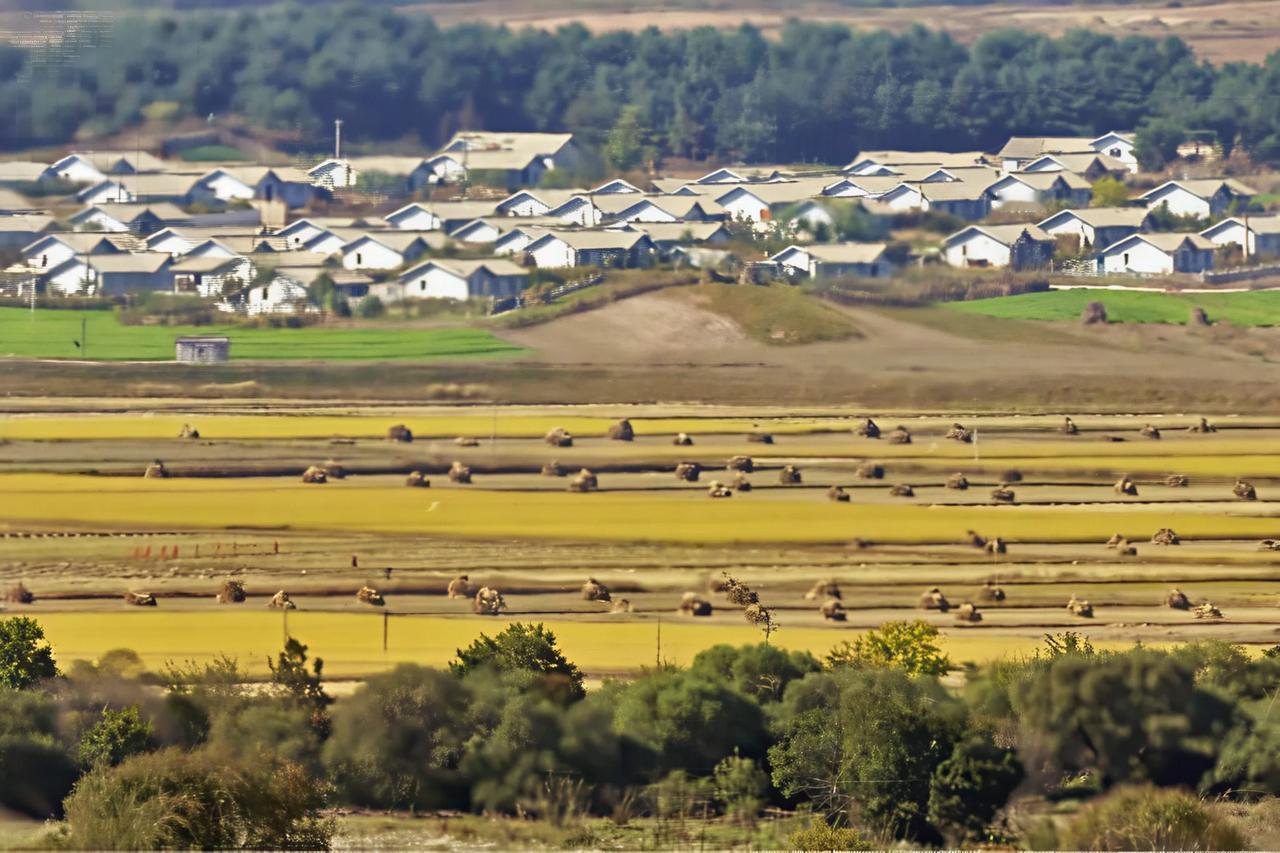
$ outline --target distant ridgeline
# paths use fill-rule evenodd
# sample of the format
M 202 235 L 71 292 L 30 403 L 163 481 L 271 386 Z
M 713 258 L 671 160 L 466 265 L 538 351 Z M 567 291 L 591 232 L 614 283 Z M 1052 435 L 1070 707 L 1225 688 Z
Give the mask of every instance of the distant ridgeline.
M 996 149 L 1011 135 L 1092 135 L 1118 128 L 1137 128 L 1158 144 L 1193 130 L 1210 133 L 1229 149 L 1237 140 L 1257 157 L 1280 156 L 1280 64 L 1213 66 L 1198 62 L 1183 42 L 1075 31 L 1056 39 L 1012 30 L 995 32 L 968 46 L 922 27 L 899 33 L 854 31 L 841 25 L 790 23 L 776 40 L 753 29 L 593 34 L 576 24 L 551 32 L 466 25 L 442 31 L 430 18 L 367 5 L 324 8 L 307 4 L 250 10 L 119 15 L 86 27 L 66 27 L 59 42 L 30 47 L 0 44 L 0 148 L 17 149 L 109 134 L 149 118 L 220 118 L 231 113 L 263 128 L 301 131 L 313 151 L 327 150 L 332 119 L 343 118 L 345 136 L 355 144 L 416 136 L 433 148 L 459 127 L 572 131 L 584 142 L 604 144 L 615 127 L 652 154 L 783 163 L 842 163 L 857 149 Z

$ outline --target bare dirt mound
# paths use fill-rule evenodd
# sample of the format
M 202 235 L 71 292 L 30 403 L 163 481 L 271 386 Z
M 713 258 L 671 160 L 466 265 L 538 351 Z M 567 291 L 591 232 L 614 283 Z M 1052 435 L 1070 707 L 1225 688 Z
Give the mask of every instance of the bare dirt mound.
M 693 303 L 676 290 L 645 294 L 622 300 L 592 311 L 562 317 L 538 326 L 503 333 L 504 338 L 534 350 L 540 360 L 553 362 L 634 363 L 668 363 L 712 360 L 719 361 L 759 358 L 768 348 L 752 341 L 734 321 Z

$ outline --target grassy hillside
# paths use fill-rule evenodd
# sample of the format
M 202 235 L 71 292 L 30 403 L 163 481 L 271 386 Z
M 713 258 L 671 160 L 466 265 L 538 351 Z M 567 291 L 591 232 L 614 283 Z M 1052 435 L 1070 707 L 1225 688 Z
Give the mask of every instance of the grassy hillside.
M 88 358 L 96 360 L 173 360 L 175 337 L 182 335 L 229 335 L 232 359 L 324 359 L 343 360 L 469 358 L 501 356 L 523 351 L 483 330 L 467 328 L 410 328 L 396 327 L 271 329 L 212 326 L 133 326 L 121 324 L 112 312 L 41 309 L 0 308 L 0 357 L 57 358 Z M 74 343 L 81 339 L 82 319 L 85 323 L 84 349 Z
M 1031 320 L 1078 320 L 1087 303 L 1094 300 L 1103 302 L 1110 322 L 1186 324 L 1194 307 L 1203 307 L 1212 322 L 1224 321 L 1241 326 L 1280 326 L 1280 291 L 1260 291 L 1240 293 L 1186 294 L 1084 290 L 1053 291 L 946 304 L 945 309 L 1001 318 Z
M 785 285 L 763 286 L 748 286 L 717 284 L 705 284 L 691 291 L 691 297 L 707 310 L 732 320 L 752 338 L 771 344 L 802 344 L 830 340 L 841 340 L 860 336 L 857 328 L 848 317 L 826 303 L 793 287 Z

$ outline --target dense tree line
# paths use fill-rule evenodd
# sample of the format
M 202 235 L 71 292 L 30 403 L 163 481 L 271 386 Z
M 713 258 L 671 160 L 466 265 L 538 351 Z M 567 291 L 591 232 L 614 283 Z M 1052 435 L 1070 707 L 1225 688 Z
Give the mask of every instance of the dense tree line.
M 857 149 L 996 149 L 1007 136 L 1088 134 L 1144 126 L 1157 150 L 1186 128 L 1214 130 L 1228 146 L 1237 138 L 1269 158 L 1280 154 L 1280 58 L 1261 66 L 1200 64 L 1180 39 L 1121 38 L 1080 29 L 1056 39 L 1013 30 L 991 33 L 970 47 L 920 26 L 899 34 L 855 31 L 843 26 L 793 22 L 773 41 L 754 29 L 592 34 L 579 24 L 552 32 L 469 25 L 442 30 L 430 18 L 367 5 L 325 8 L 297 5 L 269 9 L 121 17 L 103 38 L 77 32 L 78 43 L 31 48 L 0 46 L 0 147 L 19 148 L 119 130 L 150 116 L 218 117 L 233 112 L 262 127 L 298 131 L 309 150 L 327 150 L 331 120 L 341 116 L 352 141 L 416 139 L 433 146 L 460 128 L 577 132 L 588 144 L 604 146 L 617 124 L 659 154 L 782 162 L 845 162 Z
M 406 664 L 372 678 L 336 704 L 324 690 L 322 664 L 294 639 L 271 663 L 270 689 L 255 688 L 232 660 L 145 673 L 136 655 L 123 649 L 59 672 L 37 622 L 15 617 L 0 621 L 0 807 L 40 817 L 62 817 L 52 840 L 72 848 L 243 847 L 317 848 L 328 845 L 336 824 L 322 811 L 327 804 L 418 810 L 456 809 L 534 817 L 558 824 L 574 816 L 715 815 L 750 823 L 767 804 L 812 811 L 816 840 L 795 839 L 792 847 L 850 848 L 864 840 L 952 846 L 1011 839 L 1051 847 L 1133 849 L 1161 832 L 1172 849 L 1231 849 L 1244 843 L 1235 830 L 1182 791 L 1256 799 L 1280 795 L 1280 720 L 1268 712 L 1280 685 L 1278 650 L 1253 659 L 1238 647 L 1211 641 L 1160 651 L 1099 652 L 1075 634 L 1052 635 L 1035 655 L 970 669 L 961 690 L 939 682 L 951 664 L 937 647 L 938 630 L 922 622 L 894 623 L 841 645 L 825 660 L 767 645 L 709 648 L 685 668 L 664 666 L 584 692 L 581 674 L 542 626 L 515 624 L 462 650 L 447 671 Z M 1013 827 L 1000 817 L 1015 790 L 1056 800 L 1089 801 L 1076 823 Z

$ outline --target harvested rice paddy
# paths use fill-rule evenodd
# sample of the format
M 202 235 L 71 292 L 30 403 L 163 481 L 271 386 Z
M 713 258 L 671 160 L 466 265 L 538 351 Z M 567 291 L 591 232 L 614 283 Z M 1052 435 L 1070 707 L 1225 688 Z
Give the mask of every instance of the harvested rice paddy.
M 1219 638 L 1260 647 L 1280 642 L 1280 552 L 1258 546 L 1280 533 L 1280 419 L 1247 415 L 1210 417 L 1216 432 L 1187 432 L 1199 417 L 1077 414 L 1077 435 L 1062 434 L 1063 414 L 979 416 L 912 412 L 874 414 L 884 438 L 855 435 L 867 413 L 842 410 L 754 411 L 692 406 L 307 408 L 256 403 L 111 412 L 43 411 L 38 404 L 0 417 L 0 589 L 22 582 L 37 600 L 7 609 L 40 615 L 61 657 L 90 659 L 115 646 L 138 649 L 149 666 L 228 653 L 258 675 L 286 629 L 312 645 L 335 678 L 358 678 L 404 660 L 441 664 L 477 635 L 515 619 L 548 623 L 572 657 L 593 675 L 623 673 L 664 660 L 684 662 L 710 644 L 750 642 L 760 636 L 708 585 L 725 571 L 747 580 L 777 612 L 783 628 L 771 641 L 821 654 L 840 641 L 889 620 L 923 617 L 938 624 L 956 663 L 1030 651 L 1048 631 L 1080 630 L 1104 646 Z M 458 574 L 502 590 L 508 609 L 498 618 L 474 616 L 469 598 L 448 598 L 445 586 Z M 921 591 L 936 586 L 954 603 L 977 601 L 983 620 L 961 624 L 949 613 L 915 609 Z M 734 481 L 725 463 L 739 454 L 752 457 L 751 490 L 712 500 L 709 485 Z M 826 620 L 806 591 L 826 577 L 843 590 L 844 621 Z M 1224 617 L 1203 619 L 1162 606 L 1173 586 L 1221 608 Z M 586 577 L 595 577 L 630 605 L 621 613 L 578 594 Z M 212 594 L 227 576 L 246 583 L 248 602 L 219 606 Z M 706 596 L 716 608 L 706 619 L 676 612 L 688 590 Z M 324 463 L 346 469 L 323 485 L 302 483 L 301 470 Z M 598 474 L 599 490 L 576 494 L 566 484 L 584 466 Z M 355 589 L 376 585 L 388 599 L 380 611 L 355 601 Z M 623 414 L 633 423 L 635 441 L 608 440 L 605 430 Z M 556 426 L 575 434 L 572 447 L 549 447 L 541 437 Z M 1007 542 L 1007 553 L 989 553 L 970 544 L 972 533 Z M 298 604 L 287 616 L 264 605 L 281 588 Z M 125 590 L 153 592 L 156 609 L 124 605 Z M 471 484 L 451 483 L 444 472 L 456 460 L 472 468 Z M 1094 617 L 1079 618 L 1064 607 L 1072 595 L 1093 603 Z M 672 470 L 683 460 L 703 468 L 695 482 L 678 480 Z M 414 442 L 387 441 L 387 428 L 403 422 L 414 431 Z M 1257 500 L 1240 500 L 1232 491 L 1237 477 L 1254 484 Z M 171 476 L 145 480 L 141 470 L 158 457 Z M 901 422 L 912 434 L 911 444 L 892 444 L 887 436 Z M 1176 530 L 1180 545 L 1150 544 L 1161 528 Z M 430 488 L 406 488 L 406 472 L 425 472 Z M 944 437 L 955 420 L 971 433 L 967 442 Z M 1128 473 L 1138 494 L 1119 494 L 1112 485 Z M 801 483 L 781 484 L 784 465 L 799 467 Z M 996 503 L 991 492 L 1006 480 L 1014 500 Z M 546 476 L 541 467 L 554 458 L 568 476 Z M 1104 544 L 1120 533 L 1137 553 Z M 959 472 L 970 488 L 947 488 L 946 479 Z M 200 430 L 199 440 L 177 438 L 184 424 Z M 1006 591 L 1004 601 L 989 601 L 988 582 Z M 1148 422 L 1162 430 L 1158 441 L 1138 432 Z M 883 478 L 866 477 L 868 461 L 883 466 Z M 1188 476 L 1186 486 L 1164 482 L 1174 472 Z M 692 446 L 672 443 L 678 432 L 690 434 Z M 832 487 L 843 489 L 849 501 L 831 500 Z

